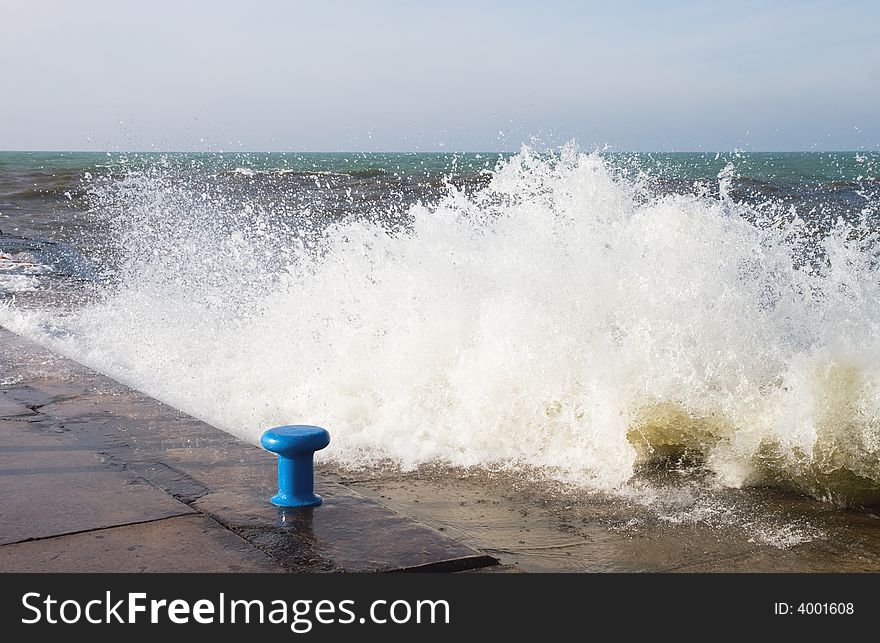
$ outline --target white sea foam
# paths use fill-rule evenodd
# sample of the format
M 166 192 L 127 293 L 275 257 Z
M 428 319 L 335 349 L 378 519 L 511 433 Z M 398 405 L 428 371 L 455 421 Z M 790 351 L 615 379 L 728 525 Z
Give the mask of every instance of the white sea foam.
M 840 223 L 810 245 L 819 252 L 805 262 L 806 238 L 816 235 L 801 220 L 771 224 L 731 199 L 726 187 L 733 169 L 721 175 L 721 198 L 675 195 L 652 198 L 641 186 L 618 176 L 601 157 L 569 151 L 550 159 L 526 150 L 498 167 L 490 186 L 471 196 L 453 191 L 436 206 L 412 208 L 410 226 L 402 231 L 358 217 L 294 244 L 272 213 L 227 211 L 207 194 L 193 194 L 154 175 L 132 176 L 114 192 L 113 233 L 124 258 L 118 281 L 100 301 L 68 315 L 0 307 L 1 323 L 253 442 L 269 425 L 314 422 L 332 431 L 332 446 L 320 455 L 355 467 L 389 459 L 405 468 L 436 461 L 467 466 L 538 467 L 561 481 L 614 490 L 628 480 L 639 462 L 683 449 L 701 454 L 722 483 L 735 486 L 770 480 L 843 501 L 880 497 L 880 287 L 875 237 Z
M 15 253 L 10 255 L 0 254 L 0 294 L 16 293 L 36 291 L 40 286 L 38 276 L 53 272 L 50 267 L 40 263 L 33 257 L 26 253 Z

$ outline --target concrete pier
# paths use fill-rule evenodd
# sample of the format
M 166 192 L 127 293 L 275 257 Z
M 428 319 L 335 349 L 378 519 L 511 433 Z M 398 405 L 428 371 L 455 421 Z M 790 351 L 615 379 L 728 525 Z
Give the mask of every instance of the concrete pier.
M 0 572 L 350 572 L 495 570 L 496 559 L 319 475 L 315 489 L 325 500 L 319 508 L 284 510 L 268 504 L 277 480 L 275 456 L 1 328 L 0 330 Z

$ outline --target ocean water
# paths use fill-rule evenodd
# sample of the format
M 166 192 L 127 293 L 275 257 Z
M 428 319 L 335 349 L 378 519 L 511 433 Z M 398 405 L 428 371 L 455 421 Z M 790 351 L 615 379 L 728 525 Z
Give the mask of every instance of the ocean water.
M 658 461 L 699 468 L 720 486 L 776 485 L 844 505 L 877 503 L 880 495 L 880 153 L 734 154 L 587 154 L 571 146 L 552 152 L 453 154 L 150 154 L 0 153 L 0 324 L 255 443 L 270 425 L 314 423 L 330 429 L 334 443 L 318 456 L 349 468 L 388 466 L 411 469 L 427 464 L 510 471 L 588 490 L 621 491 Z

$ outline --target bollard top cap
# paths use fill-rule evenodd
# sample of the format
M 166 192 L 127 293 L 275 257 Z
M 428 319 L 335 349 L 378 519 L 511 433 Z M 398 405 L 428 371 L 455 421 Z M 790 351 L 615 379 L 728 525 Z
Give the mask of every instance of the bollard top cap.
M 320 427 L 307 425 L 287 425 L 272 428 L 264 432 L 261 438 L 261 445 L 267 450 L 287 457 L 307 454 L 324 448 L 330 443 L 330 435 L 326 430 Z

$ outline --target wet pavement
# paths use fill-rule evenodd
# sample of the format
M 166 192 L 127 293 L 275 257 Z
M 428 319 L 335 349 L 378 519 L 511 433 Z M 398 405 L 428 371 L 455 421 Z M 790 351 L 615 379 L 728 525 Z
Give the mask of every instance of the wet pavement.
M 324 505 L 312 509 L 280 510 L 267 502 L 276 489 L 276 459 L 266 452 L 0 328 L 0 571 L 138 571 L 333 572 L 416 571 L 464 571 L 498 567 L 495 558 L 327 479 L 316 478 L 316 491 L 325 497 Z
M 774 488 L 727 489 L 694 471 L 641 471 L 635 477 L 628 493 L 600 494 L 515 472 L 427 467 L 412 472 L 332 470 L 324 466 L 323 474 L 416 520 L 432 526 L 459 541 L 497 557 L 501 563 L 528 572 L 880 572 L 880 517 L 877 509 L 846 509 Z

